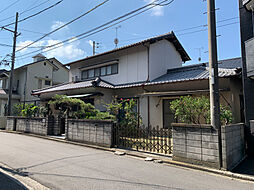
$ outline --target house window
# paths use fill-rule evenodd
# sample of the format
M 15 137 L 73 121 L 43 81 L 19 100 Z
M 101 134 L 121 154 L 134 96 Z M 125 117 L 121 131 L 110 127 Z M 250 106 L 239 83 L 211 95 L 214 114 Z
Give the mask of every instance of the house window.
M 95 71 L 95 77 L 99 77 L 100 75 L 100 68 L 96 68 Z
M 51 81 L 47 80 L 45 80 L 45 85 L 49 85 L 47 86 L 51 85 Z
M 94 76 L 94 69 L 90 69 L 89 71 L 88 69 L 88 76 L 89 78 L 93 78 Z
M 111 67 L 113 66 L 110 65 L 108 66 L 107 67 L 107 75 L 111 75 L 112 71 L 111 73 L 112 70 Z
M 88 77 L 88 71 L 86 70 L 87 71 L 82 71 L 82 78 L 81 76 L 82 80 L 89 78 Z
M 3 88 L 3 80 L 0 80 L 0 88 Z
M 101 76 L 105 76 L 106 74 L 106 67 L 101 67 Z
M 118 64 L 113 64 L 111 65 L 100 67 L 93 69 L 86 70 L 82 71 L 81 76 L 82 74 L 82 80 L 89 79 L 87 78 L 92 78 L 101 76 L 105 76 L 115 74 L 119 73 L 118 72 Z

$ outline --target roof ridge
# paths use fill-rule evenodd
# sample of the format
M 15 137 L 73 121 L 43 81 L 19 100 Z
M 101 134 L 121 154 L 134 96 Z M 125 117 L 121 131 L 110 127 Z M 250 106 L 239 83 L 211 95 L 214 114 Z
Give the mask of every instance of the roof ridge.
M 199 67 L 203 68 L 201 67 L 205 68 L 206 67 L 205 64 L 201 63 L 202 64 L 194 64 L 186 66 L 179 67 L 170 69 L 167 70 L 167 75 L 169 72 L 173 72 L 182 71 L 183 72 L 188 70 L 192 70 Z
M 94 55 L 75 61 L 65 64 L 65 66 L 69 66 L 72 64 L 89 59 L 91 59 L 95 57 L 100 56 L 111 53 L 118 51 L 135 46 L 148 42 L 154 40 L 161 40 L 165 38 L 172 39 L 170 38 L 174 38 L 174 40 L 170 41 L 175 47 L 178 52 L 179 50 L 179 53 L 181 56 L 184 62 L 190 60 L 190 58 L 186 51 L 185 50 L 182 46 L 180 42 L 177 38 L 173 31 L 171 31 L 169 32 L 164 34 L 158 35 L 154 37 L 148 38 L 134 43 L 123 46 L 118 48 L 103 52 L 99 54 Z

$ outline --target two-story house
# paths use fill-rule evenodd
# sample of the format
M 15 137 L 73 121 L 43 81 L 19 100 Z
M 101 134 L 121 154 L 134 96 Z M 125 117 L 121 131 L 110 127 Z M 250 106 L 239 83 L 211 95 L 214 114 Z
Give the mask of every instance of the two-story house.
M 149 126 L 157 126 L 167 128 L 174 121 L 174 117 L 169 108 L 169 102 L 181 95 L 209 95 L 209 88 L 208 81 L 209 73 L 206 64 L 182 67 L 182 64 L 191 59 L 188 55 L 173 32 L 165 34 L 99 54 L 66 64 L 70 66 L 69 83 L 34 91 L 32 94 L 40 97 L 41 100 L 48 100 L 56 94 L 63 94 L 72 97 L 80 98 L 87 102 L 94 104 L 97 109 L 105 110 L 104 104 L 111 102 L 113 97 L 124 98 L 134 98 L 138 101 L 137 110 L 142 118 L 144 125 Z M 227 68 L 220 68 L 219 73 L 221 80 L 220 86 L 225 98 L 232 105 L 232 109 L 236 116 L 236 120 L 240 120 L 240 106 L 238 82 L 238 74 L 235 69 Z
M 21 102 L 24 103 L 37 103 L 40 99 L 31 95 L 31 91 L 34 90 L 56 85 L 63 83 L 68 82 L 69 70 L 66 66 L 62 65 L 56 58 L 52 58 L 48 59 L 41 54 L 37 54 L 37 55 L 33 57 L 33 62 L 17 68 L 14 70 L 13 81 L 13 93 L 12 97 L 13 101 L 13 104 Z M 8 101 L 8 95 L 9 71 L 5 71 L 0 73 L 0 115 L 2 116 L 5 114 L 7 101 Z

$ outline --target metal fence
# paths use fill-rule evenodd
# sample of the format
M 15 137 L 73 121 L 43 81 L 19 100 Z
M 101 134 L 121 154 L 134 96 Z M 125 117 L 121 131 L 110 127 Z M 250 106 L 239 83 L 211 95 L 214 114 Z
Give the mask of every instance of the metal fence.
M 123 126 L 119 124 L 114 125 L 114 135 L 113 133 L 114 143 L 115 147 L 140 151 L 156 153 L 169 154 L 171 154 L 172 146 L 172 130 L 170 129 L 166 129 L 160 128 L 157 126 L 156 128 L 152 128 L 133 126 Z

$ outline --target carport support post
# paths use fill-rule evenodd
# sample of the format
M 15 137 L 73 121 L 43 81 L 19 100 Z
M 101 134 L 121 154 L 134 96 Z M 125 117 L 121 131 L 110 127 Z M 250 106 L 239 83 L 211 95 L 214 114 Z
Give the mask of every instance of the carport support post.
M 218 68 L 217 51 L 216 20 L 215 0 L 207 0 L 207 8 L 208 22 L 208 26 L 209 56 L 209 71 L 210 75 L 209 79 L 210 91 L 210 103 L 211 121 L 211 125 L 216 129 L 218 133 L 219 153 L 219 166 L 221 169 L 222 165 L 222 146 L 221 133 L 220 112 L 219 88 L 218 79 Z

